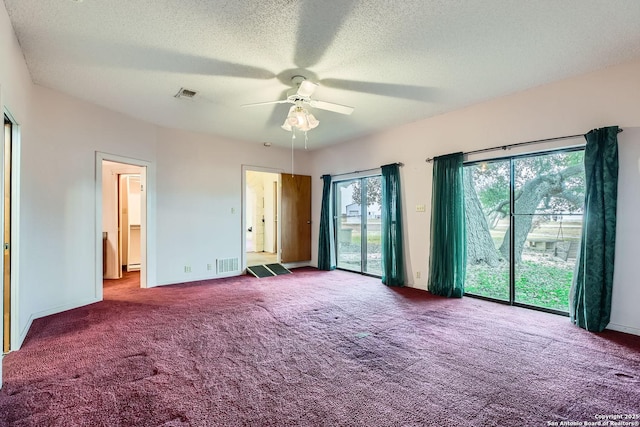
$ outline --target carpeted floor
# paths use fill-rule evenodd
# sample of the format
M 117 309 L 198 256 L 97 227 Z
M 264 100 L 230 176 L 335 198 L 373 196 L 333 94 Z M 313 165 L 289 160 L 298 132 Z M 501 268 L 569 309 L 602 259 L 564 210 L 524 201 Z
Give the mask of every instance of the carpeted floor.
M 376 279 L 340 271 L 322 272 L 310 268 L 294 270 L 294 274 L 257 280 L 248 276 L 148 289 L 134 288 L 132 280 L 106 285 L 104 302 L 36 320 L 21 350 L 4 357 L 4 386 L 0 393 L 0 425 L 33 426 L 425 426 L 549 426 L 548 422 L 597 421 L 597 415 L 640 414 L 640 337 L 611 332 L 592 334 L 572 326 L 567 318 L 473 299 L 443 299 L 418 290 L 387 288 Z

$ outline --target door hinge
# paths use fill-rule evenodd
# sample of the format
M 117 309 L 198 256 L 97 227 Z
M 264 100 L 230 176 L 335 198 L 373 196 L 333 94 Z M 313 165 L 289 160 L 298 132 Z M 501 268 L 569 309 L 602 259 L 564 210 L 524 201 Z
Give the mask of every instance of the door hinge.
M 9 250 L 10 248 L 10 244 L 8 243 L 4 243 L 4 248 L 5 250 Z

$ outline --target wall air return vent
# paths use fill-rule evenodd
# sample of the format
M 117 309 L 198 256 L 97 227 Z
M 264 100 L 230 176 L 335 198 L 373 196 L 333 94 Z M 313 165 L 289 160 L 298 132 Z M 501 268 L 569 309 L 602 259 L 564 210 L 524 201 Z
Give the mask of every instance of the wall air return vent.
M 175 98 L 185 98 L 190 99 L 196 96 L 197 92 L 189 89 L 184 88 L 180 88 L 180 90 L 176 93 Z
M 223 273 L 232 272 L 238 271 L 239 267 L 239 258 L 227 258 L 225 259 L 217 259 L 217 274 Z

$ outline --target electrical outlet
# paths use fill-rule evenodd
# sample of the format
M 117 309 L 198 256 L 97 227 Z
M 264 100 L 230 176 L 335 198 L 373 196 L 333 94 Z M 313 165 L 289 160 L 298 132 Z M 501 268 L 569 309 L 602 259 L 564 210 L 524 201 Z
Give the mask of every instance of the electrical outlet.
M 418 271 L 416 273 L 416 278 L 419 279 L 421 278 L 421 273 L 422 272 Z
M 191 267 L 189 266 L 184 266 L 184 272 L 187 273 L 191 273 Z
M 212 270 L 212 264 L 207 264 L 207 269 L 208 271 Z

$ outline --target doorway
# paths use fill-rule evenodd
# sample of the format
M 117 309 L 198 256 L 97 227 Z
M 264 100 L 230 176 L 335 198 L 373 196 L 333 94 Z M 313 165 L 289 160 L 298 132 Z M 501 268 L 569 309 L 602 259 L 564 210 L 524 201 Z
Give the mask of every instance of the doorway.
M 118 264 L 120 268 L 120 277 L 122 277 L 122 272 L 140 271 L 140 250 L 141 246 L 140 235 L 141 211 L 141 182 L 139 173 L 118 174 L 119 184 L 118 200 L 119 248 L 118 253 L 120 261 Z
M 146 287 L 146 267 L 145 263 L 146 245 L 146 222 L 147 203 L 146 178 L 147 168 L 143 166 L 101 159 L 102 189 L 101 200 L 102 226 L 101 230 L 102 246 L 101 279 L 106 282 L 111 280 L 126 279 L 129 285 L 137 287 Z
M 4 116 L 4 130 L 2 187 L 3 189 L 3 249 L 4 247 L 3 259 L 3 353 L 8 353 L 11 349 L 11 302 L 12 298 L 11 281 L 11 243 L 12 227 L 11 223 L 12 201 L 12 153 L 13 123 L 6 114 Z
M 338 268 L 376 276 L 382 276 L 381 255 L 381 175 L 338 181 L 334 183 L 334 204 L 337 214 L 335 218 L 337 264 Z
M 278 190 L 280 173 L 252 170 L 245 170 L 244 236 L 247 266 L 279 263 L 279 211 L 280 207 Z

